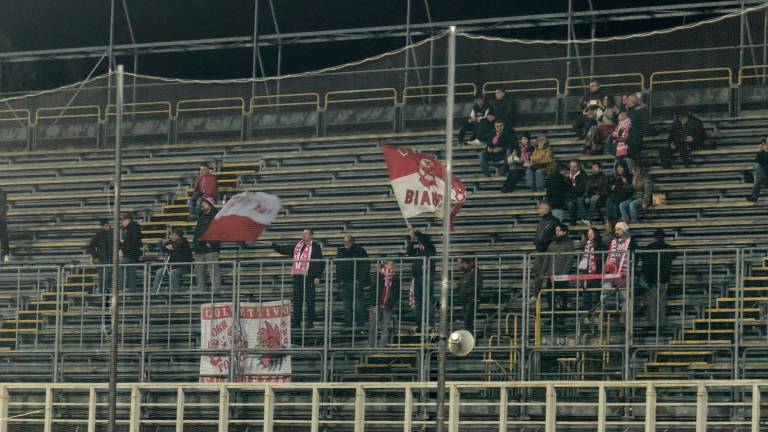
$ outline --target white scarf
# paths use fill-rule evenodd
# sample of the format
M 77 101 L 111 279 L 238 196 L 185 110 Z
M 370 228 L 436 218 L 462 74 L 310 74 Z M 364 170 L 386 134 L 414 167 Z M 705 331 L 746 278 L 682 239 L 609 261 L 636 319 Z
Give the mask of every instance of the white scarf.
M 311 240 L 305 244 L 304 240 L 300 240 L 295 247 L 294 251 L 293 260 L 291 271 L 291 275 L 297 275 L 306 276 L 309 270 L 311 255 L 313 242 Z
M 620 256 L 618 264 L 616 267 L 616 273 L 622 277 L 626 277 L 627 267 L 627 262 L 629 254 L 629 247 L 631 239 L 630 235 L 625 235 L 623 239 L 614 238 L 611 242 L 610 247 L 610 252 L 607 261 L 608 263 L 617 264 L 617 257 Z

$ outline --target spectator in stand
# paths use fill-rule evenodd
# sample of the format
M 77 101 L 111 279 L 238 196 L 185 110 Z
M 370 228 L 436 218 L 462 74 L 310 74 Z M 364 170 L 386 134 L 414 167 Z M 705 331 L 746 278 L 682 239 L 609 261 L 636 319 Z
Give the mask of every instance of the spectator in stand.
M 461 127 L 458 134 L 458 142 L 465 143 L 466 134 L 470 132 L 470 140 L 473 140 L 477 138 L 476 134 L 478 126 L 486 117 L 489 111 L 489 107 L 485 100 L 483 93 L 478 93 L 475 98 L 472 110 L 464 124 Z
M 314 240 L 314 233 L 312 229 L 303 229 L 302 238 L 293 246 L 270 243 L 274 250 L 280 254 L 292 257 L 291 273 L 293 281 L 292 306 L 292 322 L 307 330 L 314 327 L 316 304 L 315 306 L 316 288 L 325 269 L 321 243 Z
M 618 222 L 614 228 L 615 235 L 610 244 L 609 249 L 604 265 L 604 273 L 607 275 L 615 275 L 615 278 L 610 279 L 610 285 L 618 292 L 620 308 L 622 312 L 619 319 L 620 323 L 624 323 L 626 308 L 626 294 L 628 265 L 631 256 L 637 248 L 636 244 L 630 233 L 628 225 L 623 222 Z M 603 291 L 602 296 L 604 301 L 609 293 Z
M 673 247 L 665 242 L 665 232 L 661 229 L 656 229 L 653 235 L 654 241 L 643 248 L 649 252 L 642 255 L 642 280 L 645 286 L 645 303 L 647 310 L 647 319 L 645 325 L 661 329 L 666 325 L 666 299 L 668 286 L 671 278 L 672 263 L 677 255 Z
M 510 131 L 512 131 L 513 125 L 513 114 L 514 110 L 513 103 L 504 90 L 500 88 L 495 91 L 495 98 L 490 104 L 491 109 L 495 114 L 498 120 L 500 120 L 505 123 Z
M 642 102 L 640 93 L 631 93 L 626 97 L 625 109 L 631 121 L 632 125 L 628 138 L 629 148 L 628 158 L 633 159 L 630 163 L 630 168 L 632 162 L 639 163 L 643 161 L 640 160 L 644 146 L 644 136 L 649 133 L 648 112 L 646 105 Z
M 190 271 L 190 264 L 193 260 L 192 250 L 181 228 L 173 228 L 169 239 L 163 242 L 163 247 L 168 255 L 167 265 L 162 266 L 156 270 L 151 291 L 155 292 L 159 290 L 163 278 L 167 271 L 169 275 L 171 291 L 181 291 L 181 278 Z
M 660 155 L 664 168 L 670 168 L 674 160 L 674 154 L 679 152 L 685 167 L 689 167 L 692 161 L 691 156 L 691 151 L 695 150 L 702 146 L 706 138 L 706 134 L 701 120 L 688 113 L 684 113 L 676 116 L 673 122 L 669 135 L 668 141 L 666 146 L 660 150 Z
M 748 201 L 755 202 L 759 199 L 761 187 L 768 177 L 768 136 L 764 136 L 762 139 L 761 145 L 755 159 L 754 172 L 754 181 L 751 195 L 748 199 Z
M 584 311 L 591 314 L 599 307 L 600 292 L 599 290 L 602 286 L 602 277 L 597 278 L 598 275 L 602 275 L 603 262 L 605 258 L 603 253 L 606 249 L 603 243 L 598 229 L 594 227 L 589 227 L 586 232 L 586 239 L 584 243 L 582 256 L 581 254 L 578 265 L 578 271 L 580 275 L 596 277 L 595 279 L 587 280 L 582 286 L 586 289 L 582 295 L 582 307 Z
M 546 134 L 541 133 L 537 135 L 536 143 L 536 147 L 530 159 L 530 163 L 526 172 L 526 184 L 531 190 L 538 191 L 542 191 L 545 186 L 545 179 L 547 172 L 551 171 L 555 163 L 555 158 L 554 153 L 550 145 Z
M 590 225 L 595 219 L 596 213 L 598 213 L 601 207 L 605 205 L 605 201 L 609 191 L 610 178 L 602 172 L 602 168 L 599 162 L 593 161 L 591 164 L 591 172 L 585 181 L 584 193 L 582 197 L 576 200 L 578 217 L 582 217 L 581 223 L 585 225 Z
M 587 133 L 585 147 L 582 153 L 589 155 L 603 153 L 607 139 L 612 133 L 615 128 L 618 121 L 618 115 L 619 111 L 612 99 L 607 96 L 603 99 L 603 107 L 597 109 L 595 113 L 597 124 L 591 127 Z
M 86 249 L 92 258 L 92 264 L 102 266 L 112 263 L 113 247 L 113 230 L 108 220 L 103 219 L 99 221 L 100 228 L 92 237 Z M 99 280 L 99 286 L 104 294 L 108 291 L 107 287 L 111 287 L 111 267 L 107 266 L 98 268 Z
M 577 223 L 579 214 L 578 207 L 579 200 L 583 201 L 584 192 L 585 192 L 587 176 L 583 169 L 579 160 L 574 159 L 569 162 L 568 180 L 570 184 L 569 189 L 568 202 L 568 206 L 571 224 L 574 225 Z
M 393 312 L 395 308 L 400 300 L 400 279 L 397 273 L 395 262 L 391 260 L 383 262 L 377 274 L 378 280 L 373 303 L 369 311 L 369 330 L 368 337 L 370 347 L 376 347 L 377 337 L 377 329 L 379 333 L 378 344 L 379 347 L 385 347 L 389 342 L 389 336 Z
M 122 273 L 119 279 L 125 283 L 124 288 L 129 291 L 137 291 L 136 282 L 137 265 L 141 259 L 142 251 L 142 235 L 140 225 L 134 221 L 131 213 L 127 212 L 122 214 L 121 218 L 122 234 L 122 240 L 120 244 L 119 255 Z
M 492 138 L 495 133 L 495 125 L 497 118 L 492 109 L 489 109 L 485 117 L 479 121 L 474 133 L 474 139 L 469 143 L 473 145 L 481 146 L 488 142 Z
M 485 149 L 479 153 L 480 164 L 483 175 L 490 176 L 489 162 L 502 162 L 500 169 L 500 175 L 506 175 L 508 165 L 506 161 L 508 154 L 514 150 L 515 145 L 513 133 L 508 132 L 505 127 L 505 123 L 498 119 L 495 123 L 495 130 L 493 134 L 488 140 Z
M 621 161 L 625 163 L 630 168 L 632 167 L 633 161 L 630 156 L 631 153 L 630 148 L 630 137 L 633 126 L 630 118 L 627 112 L 623 111 L 618 115 L 619 122 L 618 124 L 612 133 L 612 143 L 615 149 L 615 154 L 614 168 Z
M 512 192 L 516 187 L 518 182 L 526 176 L 527 169 L 530 165 L 530 159 L 533 152 L 533 147 L 530 141 L 530 134 L 526 132 L 521 135 L 520 139 L 519 146 L 511 152 L 507 159 L 509 167 L 507 177 L 504 184 L 502 185 L 501 192 Z
M 210 198 L 214 203 L 218 201 L 218 189 L 217 178 L 212 173 L 210 165 L 205 161 L 200 164 L 199 175 L 194 182 L 193 187 L 192 195 L 188 203 L 190 216 L 195 217 L 199 217 L 201 204 L 204 199 Z
M 9 236 L 7 226 L 7 213 L 8 209 L 7 196 L 6 192 L 2 189 L 0 189 L 0 261 L 7 262 L 10 260 L 10 249 Z
M 561 225 L 561 221 L 554 216 L 551 211 L 551 205 L 547 202 L 541 202 L 538 207 L 538 213 L 541 218 L 537 225 L 534 239 L 535 249 L 536 253 L 542 253 L 547 252 L 550 243 L 554 240 L 556 227 Z M 539 275 L 543 273 L 546 260 L 544 255 L 537 255 L 534 257 L 533 270 L 533 275 Z M 533 302 L 536 296 L 543 286 L 536 284 L 534 296 L 529 300 Z
M 546 193 L 546 200 L 550 205 L 552 214 L 559 220 L 563 221 L 567 200 L 568 200 L 571 188 L 570 183 L 567 177 L 563 175 L 561 171 L 568 171 L 565 167 L 560 168 L 556 162 L 551 167 L 549 173 L 545 179 Z
M 436 253 L 436 249 L 428 235 L 419 231 L 415 231 L 409 223 L 406 252 L 407 256 L 411 258 L 411 270 L 415 303 L 414 305 L 416 322 L 417 324 L 416 329 L 421 329 L 425 331 L 430 326 L 431 320 L 431 311 L 434 306 L 431 301 L 433 283 L 433 279 L 435 274 L 435 260 L 431 259 Z M 426 328 L 422 328 L 422 321 L 425 324 Z M 426 311 L 426 316 L 423 316 L 422 311 Z M 427 285 L 424 286 L 425 275 Z M 425 268 L 425 259 L 427 267 Z
M 645 210 L 652 205 L 653 182 L 647 174 L 647 170 L 639 165 L 635 165 L 632 171 L 633 172 L 631 185 L 632 191 L 631 197 L 620 203 L 619 208 L 623 222 L 638 223 L 638 213 L 640 209 Z
M 547 246 L 547 254 L 542 257 L 544 261 L 539 269 L 541 272 L 536 274 L 537 281 L 535 286 L 542 287 L 548 286 L 551 277 L 556 276 L 569 275 L 574 261 L 573 247 L 573 243 L 568 237 L 569 230 L 567 225 L 563 224 L 558 224 L 555 229 L 555 236 L 552 242 Z M 564 288 L 568 286 L 568 281 L 552 281 L 551 287 L 556 288 Z M 556 309 L 563 309 L 559 305 Z
M 626 164 L 620 160 L 615 167 L 615 171 L 609 183 L 609 191 L 606 203 L 606 209 L 605 214 L 606 220 L 606 224 L 611 224 L 619 218 L 619 204 L 625 201 L 632 196 L 632 178 L 628 171 Z
M 218 262 L 219 260 L 220 242 L 205 242 L 202 238 L 218 212 L 215 206 L 214 199 L 207 197 L 203 199 L 200 208 L 201 210 L 195 228 L 193 241 L 194 247 L 195 276 L 197 283 L 198 290 L 202 292 L 207 291 L 207 272 L 210 277 L 211 288 L 213 292 L 219 291 L 221 287 L 221 276 Z
M 476 259 L 471 258 L 457 259 L 457 268 L 461 272 L 459 281 L 455 283 L 456 295 L 453 301 L 455 305 L 457 303 L 462 305 L 463 324 L 465 330 L 475 334 L 474 323 L 476 307 L 478 300 L 478 294 L 481 292 L 483 284 L 483 277 L 481 272 L 476 265 Z
M 366 249 L 356 244 L 354 238 L 350 235 L 346 235 L 343 240 L 343 245 L 337 248 L 336 275 L 343 301 L 344 326 L 352 328 L 353 322 L 361 329 L 365 322 L 365 298 L 364 289 L 370 285 L 370 263 Z
M 604 107 L 604 97 L 605 97 L 597 80 L 591 80 L 588 85 L 585 95 L 580 102 L 581 116 L 574 122 L 573 127 L 579 134 L 581 137 L 585 137 L 590 128 L 597 124 L 595 112 L 599 109 Z

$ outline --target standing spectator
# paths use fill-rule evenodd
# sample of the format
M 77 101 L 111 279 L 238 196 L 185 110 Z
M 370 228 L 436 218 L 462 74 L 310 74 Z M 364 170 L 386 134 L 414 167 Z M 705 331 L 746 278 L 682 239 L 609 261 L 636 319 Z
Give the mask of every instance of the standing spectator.
M 467 133 L 471 133 L 471 141 L 478 137 L 476 135 L 477 128 L 481 121 L 485 119 L 489 111 L 489 107 L 484 98 L 483 93 L 478 93 L 475 98 L 472 110 L 464 124 L 461 127 L 458 134 L 458 142 L 465 143 L 465 140 Z
M 671 277 L 672 263 L 677 255 L 673 247 L 665 242 L 665 232 L 661 229 L 656 229 L 653 235 L 654 241 L 646 246 L 644 250 L 651 251 L 642 255 L 642 278 L 646 285 L 645 302 L 647 309 L 647 326 L 662 329 L 666 323 L 666 302 L 667 290 Z
M 180 228 L 173 228 L 169 239 L 163 242 L 163 248 L 168 255 L 167 263 L 171 265 L 164 265 L 157 269 L 153 280 L 152 291 L 158 291 L 166 271 L 169 275 L 171 292 L 181 291 L 181 278 L 190 271 L 190 264 L 193 260 L 192 250 L 187 240 L 183 235 L 183 230 Z
M 603 108 L 604 98 L 605 96 L 601 90 L 600 83 L 596 80 L 591 80 L 588 85 L 585 95 L 582 99 L 580 104 L 581 114 L 576 120 L 573 125 L 573 128 L 578 132 L 581 137 L 585 136 L 587 132 L 592 126 L 597 124 L 595 113 L 599 108 Z
M 630 168 L 632 167 L 633 161 L 630 156 L 631 152 L 630 147 L 631 146 L 630 137 L 633 126 L 632 121 L 627 112 L 621 112 L 618 117 L 619 123 L 613 131 L 612 134 L 613 140 L 612 142 L 615 149 L 615 155 L 614 168 L 620 161 L 625 163 Z
M 495 98 L 490 104 L 491 109 L 495 114 L 498 120 L 500 120 L 505 123 L 510 131 L 512 131 L 513 125 L 513 112 L 514 110 L 513 103 L 504 90 L 500 88 L 495 90 Z
M 567 225 L 563 224 L 558 224 L 555 229 L 555 237 L 551 243 L 547 246 L 547 254 L 542 256 L 543 262 L 536 275 L 537 281 L 535 285 L 542 288 L 548 284 L 550 278 L 557 276 L 570 274 L 574 259 L 573 250 L 573 243 L 568 237 L 569 230 Z M 552 287 L 557 288 L 566 288 L 568 281 L 563 283 L 557 282 L 552 282 Z
M 209 198 L 215 203 L 218 201 L 218 185 L 216 176 L 212 174 L 210 165 L 206 162 L 201 162 L 199 170 L 199 175 L 196 179 L 193 185 L 192 195 L 188 203 L 190 216 L 199 217 L 201 204 L 204 199 Z
M 346 235 L 343 240 L 343 245 L 337 248 L 336 275 L 343 301 L 344 326 L 352 328 L 354 322 L 358 328 L 364 327 L 365 317 L 365 304 L 364 289 L 370 285 L 370 263 L 366 249 L 356 244 L 354 238 L 350 235 Z
M 649 115 L 646 105 L 642 102 L 640 93 L 631 93 L 626 97 L 625 109 L 632 123 L 632 127 L 628 138 L 629 144 L 629 151 L 628 158 L 632 159 L 630 163 L 640 163 L 642 153 L 644 146 L 644 136 L 649 133 Z
M 584 217 L 581 222 L 586 225 L 590 225 L 595 219 L 595 215 L 605 203 L 609 190 L 609 185 L 610 179 L 602 172 L 602 168 L 599 162 L 593 161 L 591 164 L 591 172 L 585 182 L 584 194 L 581 199 L 577 199 L 577 209 L 579 217 Z
M 762 138 L 761 145 L 755 159 L 754 172 L 754 181 L 751 196 L 747 200 L 755 203 L 759 198 L 761 188 L 768 175 L 768 135 Z
M 136 291 L 136 279 L 137 265 L 141 259 L 142 251 L 142 235 L 140 225 L 134 221 L 131 213 L 127 212 L 122 214 L 121 219 L 122 233 L 123 237 L 119 249 L 121 269 L 123 274 L 119 278 L 125 281 L 125 289 L 129 291 Z
M 379 331 L 378 346 L 385 347 L 389 342 L 389 336 L 393 312 L 395 308 L 400 300 L 400 279 L 397 273 L 395 261 L 389 260 L 383 263 L 379 269 L 377 276 L 378 280 L 374 298 L 369 313 L 369 331 L 368 335 L 370 347 L 376 347 L 376 340 L 377 330 Z
M 0 261 L 7 262 L 10 260 L 10 247 L 9 236 L 7 226 L 7 217 L 8 205 L 6 192 L 2 189 L 0 189 Z
M 104 219 L 99 221 L 100 228 L 92 237 L 86 249 L 91 256 L 93 265 L 101 266 L 98 268 L 99 280 L 99 285 L 103 293 L 108 292 L 107 287 L 111 287 L 111 267 L 107 265 L 112 263 L 113 247 L 113 231 L 108 220 Z
M 602 274 L 605 246 L 602 241 L 599 231 L 594 227 L 589 227 L 586 232 L 586 238 L 583 248 L 583 252 L 579 260 L 578 271 L 580 275 L 597 277 Z M 582 299 L 583 310 L 591 314 L 599 306 L 600 292 L 596 290 L 602 287 L 602 277 L 585 281 L 583 285 L 585 289 Z
M 530 142 L 530 133 L 524 132 L 520 138 L 519 146 L 511 152 L 507 159 L 509 167 L 507 177 L 504 184 L 502 185 L 501 192 L 512 192 L 516 187 L 518 182 L 525 177 L 527 169 L 530 165 L 530 159 L 533 152 L 533 148 Z
M 606 203 L 605 218 L 606 216 L 606 224 L 609 224 L 619 219 L 619 204 L 625 201 L 632 196 L 632 178 L 628 171 L 627 167 L 623 161 L 619 161 L 615 167 L 615 171 L 609 183 L 609 191 Z
M 293 278 L 292 317 L 292 322 L 302 325 L 306 329 L 312 329 L 314 325 L 316 305 L 315 306 L 316 288 L 325 269 L 321 243 L 314 241 L 312 229 L 304 229 L 302 233 L 302 239 L 297 242 L 295 246 L 271 244 L 274 250 L 283 255 L 292 257 L 291 273 Z
M 502 161 L 500 171 L 500 175 L 505 175 L 507 168 L 506 158 L 509 152 L 513 151 L 514 143 L 514 135 L 506 131 L 504 122 L 498 119 L 495 123 L 495 130 L 493 134 L 488 140 L 485 149 L 479 153 L 479 157 L 482 173 L 486 176 L 490 176 L 489 162 L 493 161 L 496 162 Z
M 465 330 L 475 334 L 474 322 L 476 306 L 478 301 L 478 295 L 482 289 L 483 281 L 483 277 L 481 271 L 477 268 L 475 259 L 471 258 L 464 258 L 457 261 L 458 270 L 460 271 L 459 281 L 455 283 L 456 295 L 453 300 L 453 304 L 462 304 L 463 325 Z
M 633 169 L 632 182 L 632 193 L 631 197 L 620 203 L 619 208 L 623 222 L 638 223 L 638 213 L 640 209 L 645 210 L 652 205 L 653 182 L 647 174 L 646 169 L 636 164 Z
M 692 161 L 691 156 L 691 151 L 696 149 L 703 145 L 706 136 L 702 121 L 689 113 L 684 113 L 676 116 L 673 122 L 669 135 L 667 145 L 660 150 L 660 155 L 664 168 L 671 168 L 674 158 L 674 154 L 679 152 L 685 167 L 689 167 Z
M 537 135 L 536 144 L 536 148 L 531 156 L 530 163 L 526 172 L 526 183 L 529 188 L 535 191 L 542 191 L 545 186 L 545 179 L 547 172 L 549 172 L 555 164 L 554 153 L 550 145 L 546 134 L 541 133 Z
M 202 238 L 218 212 L 215 206 L 214 200 L 207 196 L 202 202 L 200 208 L 200 213 L 195 228 L 193 241 L 194 245 L 195 276 L 197 283 L 198 290 L 203 292 L 208 290 L 207 280 L 207 276 L 210 276 L 211 289 L 214 293 L 221 289 L 221 278 L 219 264 L 220 242 L 209 242 L 202 240 Z
M 604 273 L 618 276 L 611 279 L 610 284 L 619 294 L 619 304 L 622 311 L 619 322 L 624 323 L 624 315 L 626 311 L 626 288 L 627 279 L 626 281 L 630 258 L 637 248 L 636 244 L 630 233 L 628 225 L 623 222 L 619 222 L 614 226 L 615 237 L 611 240 L 607 257 L 604 264 Z M 603 291 L 603 297 L 605 297 L 607 293 Z
M 408 235 L 406 251 L 407 256 L 412 258 L 411 270 L 415 305 L 415 316 L 417 324 L 417 328 L 421 328 L 423 320 L 427 329 L 431 322 L 431 312 L 433 305 L 431 301 L 433 283 L 433 279 L 435 274 L 435 260 L 431 259 L 436 253 L 436 249 L 428 235 L 419 231 L 415 231 L 409 223 L 408 228 Z M 426 317 L 421 313 L 426 310 Z M 426 286 L 423 285 L 426 278 Z M 427 267 L 424 266 L 426 260 Z
M 538 207 L 538 213 L 541 218 L 537 224 L 536 231 L 534 239 L 535 249 L 537 253 L 542 253 L 547 252 L 550 243 L 554 240 L 556 227 L 560 225 L 561 221 L 552 214 L 550 204 L 546 202 L 541 202 Z M 533 268 L 533 275 L 539 275 L 543 273 L 546 260 L 544 255 L 536 255 L 534 259 Z M 535 301 L 535 297 L 543 286 L 535 285 L 535 294 L 529 301 Z
M 586 189 L 587 176 L 582 169 L 581 162 L 575 159 L 570 161 L 569 165 L 568 178 L 570 185 L 568 199 L 569 199 L 568 206 L 571 224 L 571 225 L 575 225 L 578 220 L 579 213 L 578 209 L 579 201 L 583 201 L 583 197 Z
M 561 173 L 560 168 L 556 162 L 550 167 L 550 171 L 545 180 L 546 192 L 546 200 L 550 205 L 552 214 L 559 220 L 563 220 L 567 201 L 570 193 L 571 188 L 568 178 Z

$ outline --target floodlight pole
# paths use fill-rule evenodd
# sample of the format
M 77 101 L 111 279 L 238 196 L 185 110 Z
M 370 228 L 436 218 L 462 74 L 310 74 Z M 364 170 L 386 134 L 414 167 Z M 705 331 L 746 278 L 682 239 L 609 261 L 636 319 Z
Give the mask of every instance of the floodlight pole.
M 450 238 L 451 216 L 452 173 L 454 92 L 455 80 L 455 63 L 456 27 L 450 25 L 448 35 L 448 60 L 447 83 L 446 126 L 445 174 L 444 178 L 445 184 L 443 208 L 442 263 L 442 279 L 440 297 L 439 329 L 440 335 L 438 346 L 438 366 L 436 432 L 445 432 L 445 424 L 446 356 L 448 333 L 448 307 L 450 283 Z
M 110 310 L 111 314 L 111 328 L 109 370 L 108 405 L 108 432 L 116 432 L 117 370 L 118 345 L 119 297 L 118 293 L 119 287 L 119 260 L 121 196 L 122 154 L 122 128 L 124 105 L 124 70 L 123 65 L 118 65 L 116 75 L 116 99 L 115 104 L 116 110 L 115 147 L 114 200 L 112 259 L 111 285 L 112 285 Z

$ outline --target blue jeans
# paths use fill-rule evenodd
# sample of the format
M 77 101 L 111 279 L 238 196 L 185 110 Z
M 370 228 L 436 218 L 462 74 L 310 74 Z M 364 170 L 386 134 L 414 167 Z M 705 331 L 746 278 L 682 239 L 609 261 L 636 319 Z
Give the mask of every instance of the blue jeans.
M 619 217 L 619 202 L 614 196 L 609 196 L 606 202 L 605 215 L 606 219 L 613 220 L 617 220 Z
M 545 180 L 547 173 L 546 169 L 534 169 L 529 167 L 526 171 L 526 184 L 529 189 L 536 190 L 543 190 L 545 187 Z
M 619 208 L 622 218 L 628 218 L 633 222 L 638 220 L 638 213 L 643 203 L 643 198 L 635 198 L 633 199 L 629 199 L 620 203 Z
M 198 217 L 200 213 L 200 205 L 202 201 L 202 195 L 200 198 L 194 199 L 189 199 L 187 203 L 189 212 L 189 214 L 193 216 Z
M 499 170 L 499 175 L 506 175 L 507 170 L 508 166 L 506 162 L 506 158 L 507 156 L 505 152 L 495 153 L 490 153 L 484 150 L 479 153 L 479 155 L 481 170 L 484 175 L 489 176 L 490 174 L 489 162 L 503 162 Z
M 353 313 L 354 315 L 354 323 L 360 330 L 365 325 L 365 311 L 366 309 L 364 293 L 364 285 L 358 281 L 354 282 L 350 281 L 340 281 L 339 286 L 342 294 L 344 322 L 346 327 L 352 327 L 353 323 Z
M 765 167 L 758 163 L 755 163 L 754 172 L 755 170 L 754 177 L 754 182 L 752 190 L 752 196 L 756 201 L 759 197 L 762 184 L 765 180 L 767 175 Z
M 582 218 L 585 220 L 592 222 L 594 221 L 595 215 L 598 211 L 601 203 L 604 200 L 601 198 L 594 202 L 590 200 L 587 208 L 586 198 L 582 197 L 579 197 L 574 200 L 576 204 L 577 212 L 577 216 Z
M 564 210 L 562 209 L 556 209 L 552 208 L 551 210 L 551 214 L 556 217 L 556 218 L 562 222 L 563 220 L 564 214 Z
M 153 280 L 152 291 L 154 292 L 158 290 L 162 282 L 163 274 L 167 270 L 170 276 L 170 286 L 172 291 L 180 291 L 181 287 L 181 283 L 180 279 L 185 273 L 184 269 L 180 267 L 174 268 L 168 266 L 164 266 L 158 269 L 157 269 Z
M 120 260 L 121 268 L 120 277 L 120 281 L 125 280 L 124 289 L 130 291 L 136 291 L 136 278 L 137 266 L 134 265 L 137 264 L 137 259 L 129 257 L 125 257 Z

